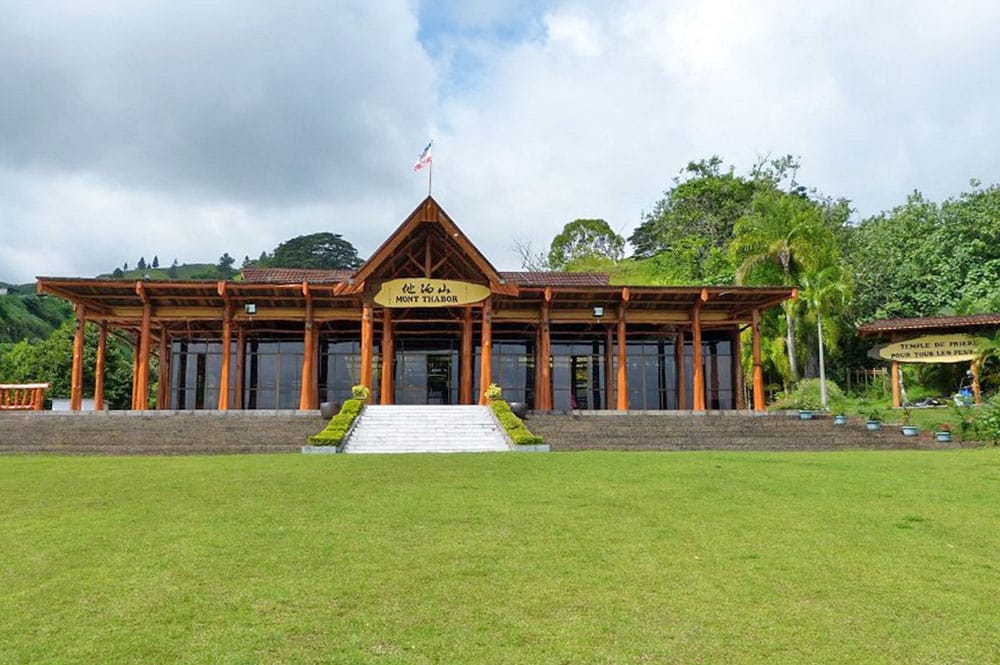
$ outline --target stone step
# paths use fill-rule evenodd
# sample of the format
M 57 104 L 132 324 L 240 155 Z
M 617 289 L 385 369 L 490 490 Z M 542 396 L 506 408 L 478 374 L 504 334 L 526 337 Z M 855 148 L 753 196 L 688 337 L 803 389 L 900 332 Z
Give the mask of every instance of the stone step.
M 505 435 L 500 429 L 489 409 L 481 406 L 454 406 L 442 405 L 420 406 L 367 406 L 345 444 L 344 453 L 492 452 L 509 450 Z

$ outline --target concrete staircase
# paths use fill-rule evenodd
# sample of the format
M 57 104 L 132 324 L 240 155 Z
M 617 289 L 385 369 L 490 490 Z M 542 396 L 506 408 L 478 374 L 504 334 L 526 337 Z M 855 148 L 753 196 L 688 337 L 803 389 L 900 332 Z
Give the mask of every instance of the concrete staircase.
M 826 451 L 844 449 L 927 449 L 960 447 L 959 443 L 943 444 L 937 442 L 931 433 L 922 432 L 916 437 L 903 437 L 898 425 L 884 425 L 880 432 L 869 432 L 860 420 L 851 420 L 844 426 L 835 426 L 830 417 L 820 417 L 813 420 L 800 420 L 796 414 L 733 412 L 693 413 L 689 411 L 639 412 L 592 411 L 569 414 L 530 414 L 525 424 L 535 434 L 542 436 L 554 451 L 581 450 L 618 450 L 641 451 L 668 450 L 807 451 Z
M 298 453 L 307 437 L 321 430 L 326 423 L 317 411 L 163 411 L 58 412 L 48 411 L 26 412 L 0 412 L 0 453 L 31 454 L 180 455 L 254 453 Z
M 510 450 L 506 438 L 487 406 L 432 405 L 407 406 L 401 405 L 383 406 L 371 405 L 365 408 L 348 438 L 344 449 L 345 453 L 433 453 L 496 452 Z

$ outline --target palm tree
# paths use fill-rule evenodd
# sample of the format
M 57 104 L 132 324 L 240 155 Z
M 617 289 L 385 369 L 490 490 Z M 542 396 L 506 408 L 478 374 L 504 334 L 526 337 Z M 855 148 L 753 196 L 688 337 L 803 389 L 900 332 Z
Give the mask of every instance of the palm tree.
M 834 246 L 832 233 L 824 224 L 821 210 L 813 202 L 802 196 L 773 190 L 768 190 L 755 195 L 750 213 L 737 221 L 735 228 L 735 235 L 731 248 L 738 266 L 736 275 L 738 284 L 754 283 L 758 284 L 777 281 L 787 286 L 798 286 L 801 273 L 823 264 L 822 257 L 832 252 Z M 786 320 L 786 349 L 788 354 L 790 379 L 794 382 L 799 378 L 795 344 L 793 309 L 795 303 L 787 302 L 783 304 Z
M 801 278 L 802 298 L 807 307 L 806 317 L 814 316 L 817 325 L 821 402 L 823 410 L 827 408 L 828 400 L 825 371 L 824 350 L 823 314 L 830 315 L 846 306 L 852 295 L 852 277 L 839 265 L 830 265 L 812 272 L 803 274 Z M 831 348 L 835 343 L 837 335 L 829 335 Z

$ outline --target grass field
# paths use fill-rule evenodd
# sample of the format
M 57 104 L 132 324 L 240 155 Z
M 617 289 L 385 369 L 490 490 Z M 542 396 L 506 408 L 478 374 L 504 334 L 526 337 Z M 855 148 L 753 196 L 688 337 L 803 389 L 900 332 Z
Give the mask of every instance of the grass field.
M 0 457 L 0 663 L 989 663 L 1000 655 L 1000 451 L 991 448 L 940 452 L 861 452 L 817 454 L 651 453 L 508 454 L 387 456 L 243 456 L 194 458 Z

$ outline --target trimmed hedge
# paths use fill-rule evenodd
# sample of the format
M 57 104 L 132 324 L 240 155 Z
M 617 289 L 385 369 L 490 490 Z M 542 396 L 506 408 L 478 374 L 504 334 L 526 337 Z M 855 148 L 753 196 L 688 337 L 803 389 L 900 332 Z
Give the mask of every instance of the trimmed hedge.
M 537 445 L 543 443 L 542 437 L 533 434 L 527 429 L 522 420 L 513 414 L 508 403 L 502 399 L 490 400 L 489 406 L 514 443 L 518 445 Z
M 308 441 L 310 445 L 321 446 L 337 446 L 341 444 L 348 430 L 361 411 L 364 401 L 359 399 L 349 399 L 344 402 L 339 413 L 332 418 L 324 430 L 317 434 L 309 437 Z

